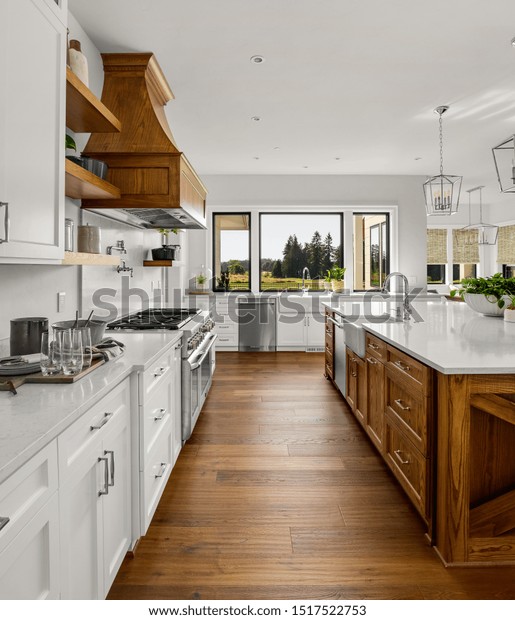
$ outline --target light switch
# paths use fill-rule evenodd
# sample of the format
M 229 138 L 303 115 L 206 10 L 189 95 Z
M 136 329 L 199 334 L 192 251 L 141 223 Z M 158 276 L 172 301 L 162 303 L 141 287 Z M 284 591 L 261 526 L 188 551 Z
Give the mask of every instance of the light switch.
M 65 304 L 66 294 L 65 292 L 58 292 L 57 312 L 59 313 L 64 312 L 65 308 Z

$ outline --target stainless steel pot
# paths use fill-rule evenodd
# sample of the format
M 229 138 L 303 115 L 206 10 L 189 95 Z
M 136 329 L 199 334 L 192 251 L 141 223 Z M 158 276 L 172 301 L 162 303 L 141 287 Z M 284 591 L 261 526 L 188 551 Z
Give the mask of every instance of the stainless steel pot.
M 91 332 L 91 339 L 92 345 L 98 344 L 102 341 L 107 323 L 106 321 L 92 320 L 88 326 Z M 75 320 L 69 320 L 67 321 L 60 321 L 52 324 L 52 328 L 64 331 L 75 327 Z M 87 319 L 78 320 L 78 329 L 86 327 Z
M 48 330 L 48 319 L 43 317 L 25 317 L 14 319 L 10 321 L 10 355 L 20 355 L 36 353 L 40 351 L 41 347 L 41 336 L 43 332 Z

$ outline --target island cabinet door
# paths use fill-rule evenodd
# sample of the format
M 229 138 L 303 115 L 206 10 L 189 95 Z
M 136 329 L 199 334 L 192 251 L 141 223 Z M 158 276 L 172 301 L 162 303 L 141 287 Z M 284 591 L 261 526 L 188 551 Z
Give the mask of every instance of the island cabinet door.
M 356 410 L 357 392 L 357 369 L 355 361 L 355 356 L 351 350 L 347 348 L 346 351 L 346 392 L 345 396 L 348 404 L 354 414 Z
M 368 396 L 367 387 L 367 366 L 366 361 L 356 355 L 355 358 L 356 373 L 357 373 L 355 409 L 354 413 L 358 421 L 365 427 L 367 423 L 367 400 Z
M 366 369 L 368 381 L 367 398 L 367 418 L 366 429 L 371 439 L 378 449 L 383 454 L 385 429 L 384 394 L 385 369 L 383 364 L 374 357 L 369 355 L 366 358 Z

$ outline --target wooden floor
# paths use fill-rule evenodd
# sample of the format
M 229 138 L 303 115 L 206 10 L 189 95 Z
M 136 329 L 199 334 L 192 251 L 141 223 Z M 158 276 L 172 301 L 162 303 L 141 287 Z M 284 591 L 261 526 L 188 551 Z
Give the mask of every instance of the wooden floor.
M 323 376 L 322 354 L 288 353 L 217 353 L 217 367 L 213 386 L 191 439 L 184 447 L 149 530 L 139 546 L 135 558 L 126 558 L 110 592 L 111 599 L 405 599 L 515 599 L 515 568 L 482 568 L 446 569 L 425 541 L 423 524 L 337 392 Z

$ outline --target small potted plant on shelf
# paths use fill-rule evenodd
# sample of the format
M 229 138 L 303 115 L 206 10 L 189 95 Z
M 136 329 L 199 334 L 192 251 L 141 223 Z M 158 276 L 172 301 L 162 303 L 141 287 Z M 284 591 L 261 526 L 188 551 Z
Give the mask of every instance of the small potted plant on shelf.
M 334 265 L 329 271 L 331 282 L 332 291 L 336 293 L 341 293 L 344 288 L 344 276 L 346 268 L 341 267 Z
M 168 237 L 171 232 L 177 234 L 179 229 L 173 229 L 161 228 L 157 230 L 161 235 L 161 248 L 156 248 L 151 250 L 153 260 L 175 260 L 178 246 L 174 245 L 169 245 L 168 241 Z
M 515 278 L 504 278 L 499 272 L 490 277 L 468 278 L 462 280 L 459 287 L 449 292 L 451 297 L 461 296 L 470 308 L 475 311 L 486 316 L 495 316 L 499 317 L 503 316 L 506 305 L 511 303 L 512 296 L 515 296 Z

